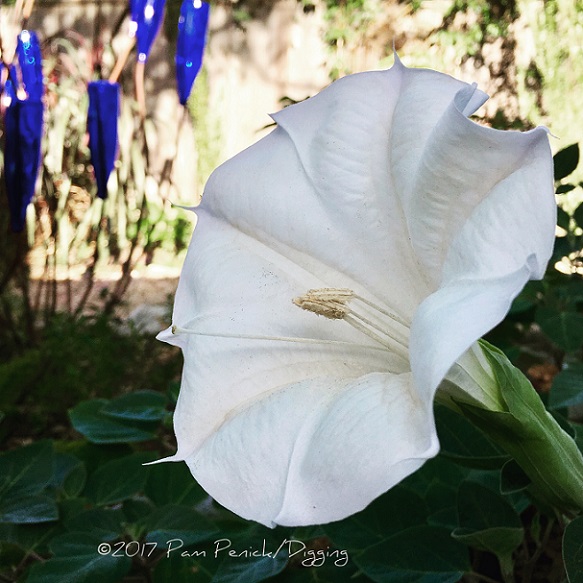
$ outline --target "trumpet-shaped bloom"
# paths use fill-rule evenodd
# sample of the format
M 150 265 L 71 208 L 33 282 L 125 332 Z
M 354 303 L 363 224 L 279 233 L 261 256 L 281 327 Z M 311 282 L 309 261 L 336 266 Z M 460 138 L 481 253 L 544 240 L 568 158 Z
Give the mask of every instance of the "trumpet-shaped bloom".
M 98 189 L 98 196 L 104 200 L 107 196 L 107 183 L 115 162 L 118 146 L 117 120 L 119 109 L 119 97 L 120 93 L 119 84 L 103 80 L 99 80 L 88 83 L 89 103 L 87 125 L 91 158 Z
M 220 503 L 244 517 L 266 524 L 301 525 L 334 521 L 358 511 L 421 466 L 439 448 L 432 409 L 435 392 L 445 377 L 478 395 L 482 366 L 476 341 L 504 318 L 512 301 L 529 278 L 541 278 L 552 250 L 555 220 L 551 157 L 546 130 L 539 128 L 525 133 L 498 131 L 478 125 L 467 119 L 488 97 L 474 87 L 434 71 L 407 69 L 398 60 L 391 70 L 353 75 L 339 80 L 313 98 L 273 115 L 278 126 L 271 134 L 218 168 L 209 179 L 177 292 L 172 327 L 159 336 L 183 349 L 185 365 L 174 421 L 179 450 L 170 460 L 184 460 L 199 483 Z
M 209 4 L 198 0 L 183 0 L 178 25 L 178 31 L 176 55 L 176 75 L 179 100 L 182 105 L 186 104 L 196 77 L 201 68 L 209 17 Z

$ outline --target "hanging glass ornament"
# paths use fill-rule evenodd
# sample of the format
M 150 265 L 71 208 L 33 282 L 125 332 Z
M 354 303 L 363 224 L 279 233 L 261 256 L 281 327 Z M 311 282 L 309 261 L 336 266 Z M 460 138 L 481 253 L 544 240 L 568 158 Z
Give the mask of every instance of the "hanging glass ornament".
M 132 0 L 130 6 L 132 19 L 135 23 L 137 42 L 137 53 L 139 62 L 146 62 L 149 56 L 154 41 L 162 23 L 164 14 L 165 0 Z
M 178 32 L 176 54 L 176 70 L 177 86 L 180 103 L 185 105 L 191 92 L 194 81 L 201 68 L 209 17 L 209 4 L 198 0 L 183 0 L 178 25 Z
M 43 129 L 43 116 L 44 106 L 42 101 L 43 89 L 42 60 L 39 41 L 35 33 L 24 29 L 18 36 L 16 54 L 16 66 L 11 66 L 3 88 L 2 101 L 5 108 L 4 117 L 5 138 L 4 151 L 4 177 L 9 204 L 11 228 L 15 233 L 24 230 L 27 206 L 33 198 L 40 160 Z
M 43 83 L 42 58 L 39 41 L 35 32 L 27 30 L 23 30 L 18 37 L 16 52 L 21 73 L 23 87 L 29 100 L 41 100 L 44 89 Z
M 89 104 L 87 126 L 91 159 L 97 184 L 98 196 L 104 200 L 107 196 L 107 182 L 113 169 L 118 147 L 117 121 L 120 104 L 120 88 L 118 83 L 114 83 L 104 80 L 99 80 L 88 83 Z

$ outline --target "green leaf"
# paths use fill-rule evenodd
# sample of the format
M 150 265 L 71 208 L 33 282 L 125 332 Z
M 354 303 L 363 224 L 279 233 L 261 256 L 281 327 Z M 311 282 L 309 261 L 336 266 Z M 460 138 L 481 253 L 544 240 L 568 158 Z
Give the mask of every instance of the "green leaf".
M 555 154 L 553 158 L 554 166 L 554 177 L 555 181 L 563 179 L 572 173 L 577 167 L 579 160 L 579 147 L 577 143 L 575 143 L 561 150 Z
M 428 526 L 419 526 L 399 532 L 382 542 L 374 545 L 358 555 L 354 556 L 353 560 L 364 574 L 379 583 L 455 583 L 470 567 L 467 548 L 452 539 L 448 530 L 440 527 Z
M 0 541 L 11 543 L 19 547 L 28 553 L 45 549 L 47 542 L 63 531 L 62 524 L 55 522 L 44 522 L 46 523 L 24 524 L 0 524 Z
M 523 491 L 532 483 L 530 479 L 515 460 L 511 459 L 503 465 L 500 475 L 500 492 L 503 494 L 511 494 Z
M 219 533 L 218 528 L 200 513 L 187 506 L 169 505 L 158 509 L 145 519 L 145 524 L 149 532 L 146 537 L 146 541 L 155 542 L 159 545 L 166 547 L 170 541 L 175 540 L 174 549 L 178 550 L 182 545 L 187 546 L 210 540 Z
M 244 530 L 229 534 L 229 539 L 223 532 L 223 538 L 217 539 L 212 545 L 207 556 L 207 560 L 211 558 L 221 562 L 213 579 L 213 583 L 255 583 L 274 576 L 284 570 L 290 556 L 295 552 L 299 561 L 303 560 L 306 545 L 300 541 L 295 541 L 288 538 L 286 529 L 280 528 L 272 530 L 259 525 L 246 525 Z
M 36 495 L 17 497 L 18 496 L 4 498 L 0 504 L 0 522 L 19 524 L 25 524 L 47 522 L 58 520 L 58 509 L 54 498 L 44 494 L 38 494 Z
M 152 503 L 150 499 L 144 496 L 137 496 L 124 501 L 122 509 L 126 519 L 126 522 L 133 523 L 138 522 L 142 522 L 156 510 L 156 506 Z
M 119 509 L 115 509 L 93 508 L 70 517 L 66 522 L 66 526 L 68 530 L 90 534 L 94 537 L 99 537 L 100 541 L 110 541 L 119 538 L 123 533 L 124 513 Z
M 105 399 L 97 399 L 89 401 L 84 401 L 69 411 L 69 417 L 74 428 L 91 442 L 103 444 L 110 443 L 124 443 L 146 441 L 154 438 L 156 425 L 148 422 L 113 417 L 104 413 L 103 409 L 110 403 Z
M 549 399 L 549 409 L 559 409 L 578 404 L 583 403 L 583 364 L 577 363 L 569 366 L 554 377 Z
M 556 194 L 564 194 L 569 192 L 575 189 L 576 187 L 575 185 L 571 184 L 566 184 L 562 185 L 559 185 L 556 190 Z
M 158 421 L 164 418 L 166 411 L 166 399 L 164 395 L 155 391 L 145 390 L 120 396 L 106 404 L 102 409 L 103 414 L 122 419 L 144 421 Z
M 564 312 L 556 313 L 549 310 L 537 310 L 536 322 L 540 325 L 542 331 L 556 344 L 565 351 L 569 352 L 578 350 L 583 344 L 583 315 L 576 312 Z
M 443 456 L 465 466 L 482 469 L 498 469 L 508 460 L 509 456 L 496 447 L 477 427 L 462 416 L 446 407 L 437 405 L 435 410 L 437 430 L 441 446 L 440 452 Z
M 55 556 L 43 563 L 33 565 L 27 583 L 87 583 L 118 583 L 128 572 L 131 566 L 131 559 L 124 556 L 119 557 L 111 556 L 111 553 L 101 554 L 97 551 L 101 541 L 96 537 L 83 533 L 69 533 L 54 538 L 50 546 Z
M 356 568 L 352 565 L 344 566 L 344 559 L 341 559 L 336 565 L 337 557 L 326 557 L 325 563 L 321 566 L 310 568 L 300 568 L 292 569 L 288 568 L 276 579 L 277 583 L 369 583 L 369 579 L 356 572 Z
M 213 582 L 220 583 L 258 583 L 267 579 L 275 576 L 280 573 L 285 569 L 288 559 L 286 554 L 279 554 L 275 557 L 262 557 L 256 558 L 234 557 L 230 559 L 225 559 L 220 565 L 213 578 Z
M 574 520 L 566 527 L 563 538 L 563 558 L 569 583 L 583 583 L 583 515 Z
M 85 495 L 97 505 L 102 506 L 120 502 L 135 495 L 143 490 L 148 476 L 149 467 L 142 464 L 151 461 L 152 455 L 145 453 L 136 453 L 109 462 L 100 467 L 89 477 L 85 491 Z
M 73 498 L 80 494 L 85 484 L 87 475 L 85 464 L 80 460 L 72 455 L 61 453 L 55 453 L 55 472 L 53 478 L 52 485 L 61 490 L 66 497 Z
M 424 463 L 422 468 L 403 481 L 400 486 L 412 490 L 421 496 L 429 510 L 428 523 L 442 525 L 444 520 L 449 521 L 452 510 L 456 513 L 454 525 L 457 526 L 457 509 L 454 505 L 459 485 L 467 476 L 470 470 L 464 468 L 440 455 Z
M 349 550 L 353 552 L 362 550 L 385 540 L 398 532 L 410 527 L 424 524 L 428 512 L 424 501 L 417 493 L 399 486 L 390 490 L 375 500 L 364 510 L 341 521 L 331 523 L 323 526 L 325 532 L 337 547 Z
M 54 468 L 54 461 L 52 445 L 52 441 L 41 441 L 34 444 L 4 453 L 0 457 L 0 498 L 14 494 L 19 497 L 40 493 L 52 480 Z
M 207 493 L 197 484 L 185 463 L 165 463 L 151 466 L 145 490 L 145 494 L 158 506 L 170 504 L 187 505 L 194 505 L 202 501 L 208 497 Z
M 583 203 L 581 203 L 575 210 L 573 213 L 573 217 L 580 228 L 583 228 Z
M 203 566 L 200 561 L 188 556 L 181 556 L 177 554 L 168 557 L 164 556 L 156 565 L 152 574 L 152 579 L 153 583 L 194 583 L 196 576 L 196 583 L 212 583 L 214 574 L 219 565 L 217 561 L 207 560 Z
M 468 481 L 461 485 L 458 494 L 458 509 L 459 527 L 451 534 L 455 539 L 479 550 L 491 552 L 499 556 L 507 556 L 522 542 L 524 535 L 522 524 L 519 517 L 510 504 L 499 495 L 488 488 L 477 483 Z

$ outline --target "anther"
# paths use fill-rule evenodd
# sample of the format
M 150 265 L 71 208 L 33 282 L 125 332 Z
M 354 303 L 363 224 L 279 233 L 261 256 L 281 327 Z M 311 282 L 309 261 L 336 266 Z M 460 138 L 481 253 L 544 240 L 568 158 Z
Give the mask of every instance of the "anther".
M 336 320 L 343 320 L 389 350 L 408 358 L 408 327 L 404 319 L 362 297 L 349 289 L 343 288 L 322 288 L 320 289 L 311 289 L 305 294 L 292 300 L 294 304 L 305 310 Z M 361 302 L 374 311 L 362 310 L 362 306 L 348 305 L 351 300 Z M 401 329 L 395 329 L 395 323 L 399 325 Z
M 350 312 L 347 306 L 347 302 L 355 296 L 352 290 L 341 288 L 323 288 L 321 289 L 311 289 L 305 294 L 292 300 L 294 304 L 303 309 L 325 317 L 331 319 L 344 319 Z

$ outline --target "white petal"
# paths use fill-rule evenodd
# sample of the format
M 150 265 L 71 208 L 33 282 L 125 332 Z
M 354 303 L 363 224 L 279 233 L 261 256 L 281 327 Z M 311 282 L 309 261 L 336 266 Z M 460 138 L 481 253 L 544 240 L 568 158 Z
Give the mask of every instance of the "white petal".
M 310 379 L 282 387 L 268 396 L 229 416 L 201 447 L 186 460 L 194 476 L 218 501 L 238 514 L 270 526 L 318 524 L 341 519 L 364 508 L 373 499 L 414 471 L 437 452 L 438 447 L 430 403 L 419 403 L 410 386 L 410 374 L 394 375 L 375 373 L 358 379 L 328 378 Z
M 411 329 L 410 352 L 412 370 L 419 390 L 431 394 L 455 361 L 477 340 L 494 327 L 505 317 L 513 300 L 528 280 L 542 277 L 553 248 L 556 210 L 552 180 L 552 163 L 546 130 L 541 128 L 525 133 L 499 131 L 475 125 L 461 115 L 460 101 L 450 112 L 448 127 L 436 126 L 436 144 L 430 152 L 426 150 L 427 167 L 419 179 L 428 195 L 418 197 L 424 204 L 417 207 L 416 220 L 411 223 L 412 233 L 420 231 L 414 242 L 425 255 L 436 263 L 443 262 L 439 275 L 440 288 L 423 302 L 416 313 Z M 449 169 L 440 179 L 439 167 Z
M 513 186 L 541 188 L 546 192 L 548 184 L 536 184 L 536 179 L 542 176 L 548 179 L 547 168 L 530 169 L 525 173 L 521 171 L 534 157 L 537 161 L 543 159 L 537 153 L 540 144 L 544 144 L 548 150 L 548 142 L 545 129 L 541 128 L 525 133 L 492 130 L 473 123 L 463 115 L 462 110 L 472 97 L 471 88 L 459 93 L 438 122 L 422 153 L 407 217 L 412 242 L 418 257 L 436 285 L 440 283 L 443 265 L 453 238 L 461 229 L 474 210 L 503 181 L 505 191 L 510 193 Z
M 410 320 L 418 303 L 427 293 L 424 281 L 415 267 L 416 259 L 411 247 L 400 201 L 392 186 L 389 147 L 392 111 L 399 98 L 401 67 L 395 67 L 389 71 L 366 73 L 342 79 L 310 100 L 290 107 L 274 116 L 279 126 L 272 134 L 224 164 L 213 173 L 205 190 L 202 207 L 214 215 L 222 217 L 238 229 L 267 244 L 333 286 L 334 274 L 339 272 L 364 286 L 373 300 L 390 301 L 392 309 Z
M 182 346 L 185 363 L 181 390 L 174 418 L 179 458 L 184 458 L 199 446 L 235 410 L 254 400 L 265 397 L 282 386 L 316 376 L 342 375 L 348 378 L 354 378 L 374 371 L 401 372 L 408 370 L 408 362 L 390 353 L 343 321 L 332 321 L 301 310 L 291 300 L 312 287 L 321 287 L 321 282 L 314 276 L 260 242 L 205 213 L 198 223 L 184 267 L 176 297 L 174 323 L 179 327 L 178 334 L 164 333 L 162 339 Z M 335 280 L 341 288 L 356 284 L 337 273 Z M 283 339 L 309 339 L 305 342 L 291 342 Z
M 529 277 L 530 270 L 527 266 L 505 276 L 481 281 L 475 280 L 460 281 L 455 285 L 445 286 L 427 298 L 421 305 L 411 327 L 410 352 L 411 366 L 416 385 L 425 397 L 432 397 L 437 387 L 456 360 L 477 340 L 503 319 L 509 310 L 512 300 L 520 291 Z

